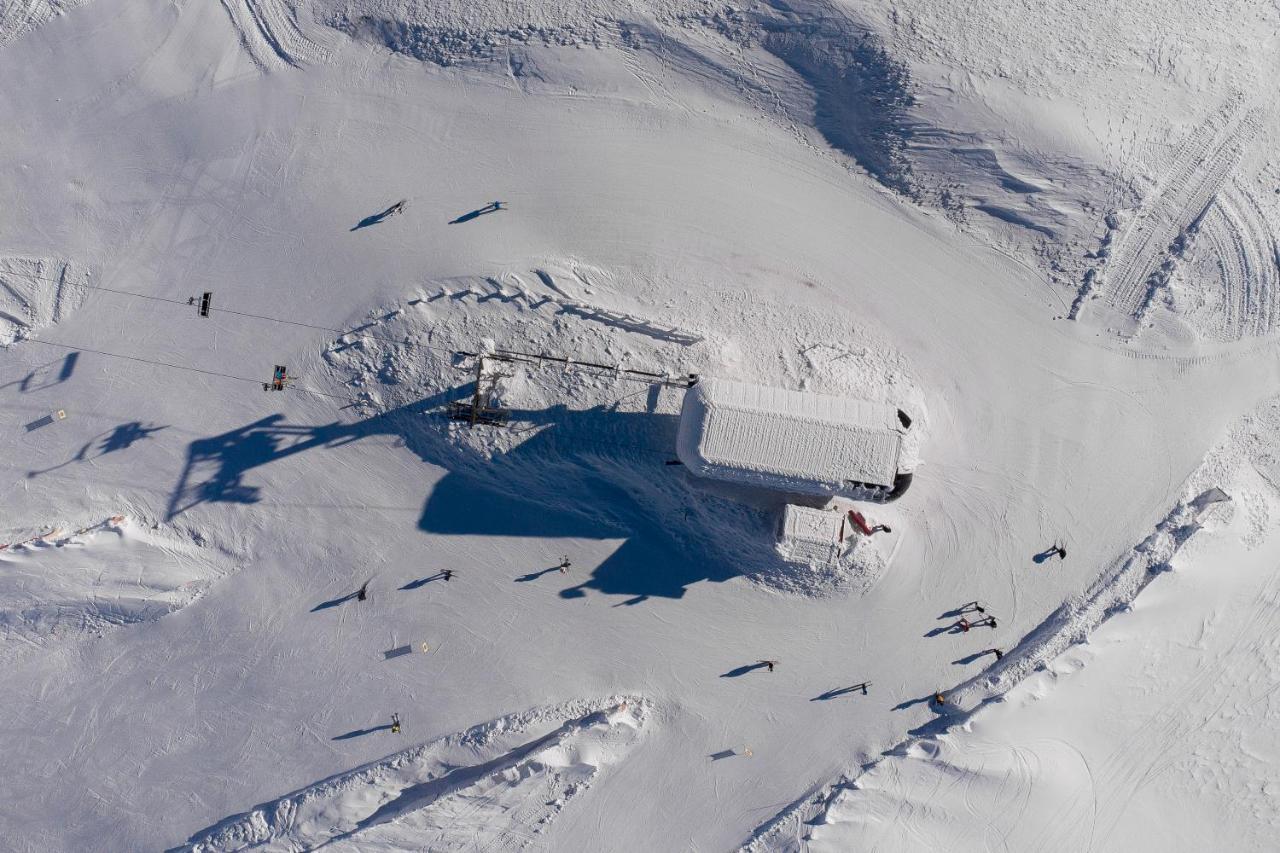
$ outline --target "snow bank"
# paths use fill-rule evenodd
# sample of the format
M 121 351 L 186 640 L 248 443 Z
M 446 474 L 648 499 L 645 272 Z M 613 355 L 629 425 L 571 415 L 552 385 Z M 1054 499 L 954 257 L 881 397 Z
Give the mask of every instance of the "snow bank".
M 430 850 L 474 848 L 519 850 L 534 842 L 566 806 L 638 744 L 653 707 L 641 697 L 614 697 L 601 700 L 572 702 L 503 717 L 458 733 L 392 754 L 386 758 L 321 781 L 201 831 L 176 850 L 204 853 L 259 848 L 299 850 L 331 845 L 338 850 Z M 413 726 L 411 715 L 406 715 L 405 732 Z

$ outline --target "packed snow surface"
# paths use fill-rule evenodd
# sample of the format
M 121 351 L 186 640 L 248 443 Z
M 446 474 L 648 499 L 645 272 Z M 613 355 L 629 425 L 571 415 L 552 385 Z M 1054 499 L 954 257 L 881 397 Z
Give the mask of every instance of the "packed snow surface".
M 0 619 L 0 848 L 7 850 L 307 849 L 768 850 L 876 847 L 1162 850 L 1182 844 L 1264 850 L 1275 835 L 1272 634 L 1280 474 L 1280 304 L 1276 8 L 1251 2 L 1028 5 L 1015 0 L 846 2 L 273 0 L 15 0 L 0 12 L 0 442 Z M 778 542 L 778 519 L 799 499 L 774 481 L 726 482 L 677 466 L 683 384 L 690 375 L 905 410 L 914 422 L 892 454 L 915 481 L 894 504 L 836 503 L 892 528 L 810 557 Z M 835 457 L 824 449 L 785 467 L 809 475 Z

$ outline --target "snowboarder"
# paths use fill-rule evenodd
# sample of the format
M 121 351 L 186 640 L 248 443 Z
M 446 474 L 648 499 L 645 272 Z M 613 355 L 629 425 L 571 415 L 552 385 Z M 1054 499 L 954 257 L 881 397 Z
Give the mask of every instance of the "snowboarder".
M 933 701 L 935 704 L 940 706 L 945 704 L 945 697 L 943 693 L 939 692 L 935 692 L 933 697 Z
M 363 601 L 367 600 L 368 594 L 367 592 L 370 581 L 368 579 L 358 591 L 356 596 L 358 601 Z
M 401 722 L 398 713 L 393 713 L 391 728 L 391 733 L 395 734 L 401 732 Z
M 445 569 L 447 570 L 443 570 L 443 579 L 447 582 L 453 577 L 454 571 L 450 569 Z
M 775 667 L 779 662 L 775 660 L 762 660 L 758 662 L 758 663 L 767 667 L 768 671 L 772 673 Z
M 571 565 L 570 561 L 567 555 L 563 557 L 562 562 L 559 566 L 559 570 L 561 574 L 566 574 Z

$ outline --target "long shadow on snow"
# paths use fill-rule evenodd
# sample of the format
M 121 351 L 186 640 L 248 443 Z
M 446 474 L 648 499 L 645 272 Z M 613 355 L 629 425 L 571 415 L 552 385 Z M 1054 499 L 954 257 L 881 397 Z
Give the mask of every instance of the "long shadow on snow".
M 672 531 L 684 518 L 661 519 L 662 509 L 651 500 L 666 485 L 684 491 L 683 472 L 662 463 L 673 454 L 677 419 L 671 415 L 618 412 L 603 408 L 571 410 L 558 406 L 546 410 L 512 412 L 512 423 L 542 430 L 509 452 L 485 464 L 485 479 L 452 472 L 439 482 L 428 499 L 420 524 L 422 530 L 445 534 L 600 539 L 625 539 L 624 543 L 585 580 L 560 592 L 564 598 L 582 597 L 590 588 L 605 594 L 629 596 L 623 604 L 637 604 L 652 596 L 679 598 L 693 582 L 727 580 L 739 574 L 697 541 L 685 541 Z M 657 484 L 657 491 L 634 492 L 621 485 L 629 478 L 643 478 L 649 486 Z
M 512 413 L 511 429 L 537 432 L 510 451 L 486 460 L 451 439 L 440 411 L 451 400 L 468 397 L 474 387 L 466 385 L 360 421 L 309 426 L 287 424 L 280 413 L 189 445 L 187 461 L 169 502 L 168 519 L 203 503 L 258 503 L 262 489 L 245 481 L 251 470 L 314 448 L 334 448 L 373 435 L 395 435 L 426 463 L 452 470 L 464 462 L 470 473 L 452 471 L 441 479 L 428 497 L 418 527 L 424 531 L 443 534 L 626 540 L 585 580 L 560 592 L 564 598 L 582 597 L 588 589 L 629 597 L 625 604 L 639 603 L 650 596 L 681 597 L 688 586 L 702 580 L 723 581 L 740 574 L 699 541 L 684 542 L 671 530 L 686 519 L 672 516 L 693 497 L 705 503 L 719 499 L 693 493 L 684 483 L 684 473 L 663 464 L 674 448 L 675 416 L 606 410 L 570 410 L 564 407 Z M 659 484 L 638 494 L 620 485 L 629 478 L 634 484 Z M 665 524 L 653 499 L 656 494 L 668 497 Z

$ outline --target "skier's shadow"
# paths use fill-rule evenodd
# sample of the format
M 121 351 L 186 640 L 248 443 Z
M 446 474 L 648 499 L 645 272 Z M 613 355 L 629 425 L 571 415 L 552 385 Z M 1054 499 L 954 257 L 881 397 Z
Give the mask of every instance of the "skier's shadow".
M 556 572 L 560 570 L 560 566 L 556 565 L 539 571 L 528 573 L 519 577 L 515 578 L 515 582 L 532 582 L 548 574 Z
M 442 580 L 446 577 L 443 571 L 442 571 L 433 575 L 417 579 L 409 582 L 399 588 L 400 591 L 408 591 L 417 589 L 437 580 Z
M 504 210 L 505 209 L 492 203 L 481 208 L 460 215 L 454 219 L 450 220 L 448 224 L 462 224 L 473 220 L 479 217 Z
M 833 689 L 810 699 L 810 701 L 826 701 L 853 693 L 860 693 L 867 696 L 867 685 L 855 685 L 841 688 Z
M 953 661 L 953 665 L 966 665 L 980 660 L 992 654 L 989 650 L 985 650 L 976 652 Z
M 767 668 L 768 664 L 761 662 L 757 662 L 751 664 L 740 666 L 721 674 L 720 678 L 735 678 L 740 677 L 755 671 Z
M 357 599 L 359 595 L 359 590 L 340 597 L 327 601 L 321 603 L 312 608 L 310 612 L 317 612 L 339 606 L 349 601 Z
M 353 739 L 382 731 L 389 731 L 394 727 L 389 723 L 369 728 L 359 729 L 350 731 L 332 738 L 333 741 L 337 741 Z
M 892 710 L 904 710 L 922 704 L 929 704 L 933 702 L 934 698 L 934 694 L 929 694 L 919 698 L 905 700 L 892 708 Z

